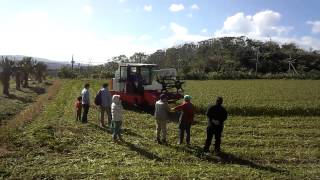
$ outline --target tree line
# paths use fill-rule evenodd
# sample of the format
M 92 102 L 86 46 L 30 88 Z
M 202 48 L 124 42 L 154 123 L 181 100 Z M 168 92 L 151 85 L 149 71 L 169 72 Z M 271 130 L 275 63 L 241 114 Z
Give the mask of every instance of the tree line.
M 34 60 L 32 57 L 25 57 L 20 61 L 13 61 L 15 60 L 8 58 L 10 57 L 3 57 L 3 55 L 0 61 L 0 79 L 3 86 L 3 94 L 9 96 L 10 82 L 11 78 L 15 78 L 16 90 L 21 90 L 21 85 L 25 88 L 29 87 L 29 81 L 32 76 L 38 83 L 42 83 L 42 82 L 46 77 L 47 66 L 45 63 Z
M 119 63 L 148 63 L 157 64 L 159 68 L 175 68 L 180 76 L 186 79 L 238 79 L 261 78 L 299 78 L 320 79 L 320 50 L 305 50 L 292 43 L 282 45 L 272 40 L 265 42 L 248 38 L 244 36 L 240 37 L 226 37 L 210 39 L 195 43 L 186 43 L 166 49 L 158 50 L 151 54 L 147 54 L 140 52 L 135 53 L 131 56 L 121 55 L 113 57 L 107 60 L 107 63 L 97 66 L 79 69 L 70 74 L 70 68 L 64 68 L 60 74 L 62 78 L 66 75 L 77 77 L 112 77 Z
M 147 63 L 157 64 L 161 68 L 167 68 L 169 67 L 176 68 L 180 76 L 190 79 L 196 79 L 209 78 L 210 75 L 220 77 L 225 76 L 231 78 L 234 76 L 241 75 L 254 78 L 266 76 L 275 77 L 275 75 L 286 75 L 298 77 L 305 77 L 308 75 L 320 76 L 320 50 L 311 50 L 307 51 L 299 47 L 293 43 L 281 45 L 278 43 L 270 40 L 265 42 L 248 38 L 244 36 L 239 37 L 226 37 L 210 39 L 196 43 L 187 43 L 163 50 L 159 50 L 149 55 L 142 53 L 136 53 L 129 58 L 124 55 L 113 57 L 110 62 L 104 65 L 109 66 L 116 62 Z

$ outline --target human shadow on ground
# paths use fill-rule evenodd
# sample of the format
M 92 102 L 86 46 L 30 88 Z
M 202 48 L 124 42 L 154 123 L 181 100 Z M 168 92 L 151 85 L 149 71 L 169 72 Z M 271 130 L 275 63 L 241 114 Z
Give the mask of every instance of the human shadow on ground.
M 89 127 L 93 127 L 95 129 L 106 132 L 110 134 L 112 134 L 112 129 L 109 127 L 108 126 L 104 127 L 99 126 L 98 124 L 92 123 L 89 122 L 88 125 Z M 145 138 L 144 137 L 140 135 L 135 132 L 134 133 L 131 129 L 123 128 L 121 129 L 121 133 L 129 136 L 133 136 L 141 138 Z
M 34 101 L 30 98 L 26 98 L 17 96 L 13 94 L 10 94 L 8 97 L 9 99 L 16 100 L 20 101 L 24 103 L 30 103 Z
M 238 157 L 236 155 L 226 152 L 220 152 L 219 154 L 215 155 L 205 155 L 203 152 L 203 148 L 202 148 L 198 146 L 170 146 L 173 148 L 179 151 L 183 151 L 193 155 L 203 160 L 205 160 L 213 163 L 230 164 L 236 164 L 260 170 L 267 171 L 274 173 L 285 173 L 289 174 L 289 171 L 265 165 L 261 165 L 249 160 Z
M 128 135 L 129 136 L 133 136 L 141 138 L 145 138 L 143 136 L 137 133 L 132 131 L 131 129 L 123 128 L 121 131 L 122 133 Z
M 130 142 L 123 140 L 122 141 L 118 142 L 120 141 L 117 142 L 118 144 L 127 146 L 131 151 L 135 151 L 136 152 L 140 155 L 146 158 L 151 160 L 155 160 L 161 162 L 163 161 L 163 159 L 157 155 L 142 148 L 137 145 L 133 144 Z
M 93 127 L 95 129 L 106 132 L 110 134 L 112 134 L 112 130 L 108 127 L 102 127 L 94 123 L 88 123 L 89 128 L 90 127 Z
M 47 90 L 43 87 L 29 87 L 27 88 L 39 95 L 42 94 L 44 94 L 46 91 Z
M 162 161 L 162 158 L 161 158 L 155 154 L 148 151 L 142 148 L 137 145 L 133 144 L 130 142 L 123 140 L 121 141 L 117 141 L 116 140 L 117 144 L 126 146 L 132 151 L 134 151 L 138 153 L 138 154 L 151 160 Z M 98 125 L 94 123 L 88 123 L 88 126 L 93 128 L 99 130 L 106 132 L 110 134 L 112 134 L 112 132 L 110 128 L 106 127 L 105 128 Z M 125 131 L 130 137 L 130 135 L 137 136 L 141 136 L 127 129 L 122 130 Z

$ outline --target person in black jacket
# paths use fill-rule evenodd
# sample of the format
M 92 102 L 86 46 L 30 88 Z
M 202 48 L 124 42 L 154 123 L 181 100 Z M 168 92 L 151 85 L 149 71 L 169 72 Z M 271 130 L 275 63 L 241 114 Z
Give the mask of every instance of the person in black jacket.
M 224 125 L 224 121 L 226 120 L 228 115 L 226 110 L 225 109 L 222 105 L 223 101 L 223 98 L 221 97 L 217 97 L 215 106 L 214 104 L 208 107 L 206 114 L 208 118 L 207 137 L 204 148 L 204 152 L 209 152 L 209 147 L 210 147 L 213 136 L 214 134 L 215 136 L 215 147 L 214 151 L 219 154 L 220 150 L 221 138 Z

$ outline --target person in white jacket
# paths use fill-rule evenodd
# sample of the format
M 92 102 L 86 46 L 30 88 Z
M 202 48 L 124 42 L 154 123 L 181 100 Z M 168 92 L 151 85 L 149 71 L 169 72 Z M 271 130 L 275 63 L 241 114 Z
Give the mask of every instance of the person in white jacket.
M 115 140 L 118 138 L 121 140 L 122 139 L 121 135 L 122 117 L 122 110 L 123 108 L 121 104 L 120 95 L 113 95 L 112 100 L 111 110 L 112 120 L 112 139 Z
M 162 144 L 167 144 L 166 135 L 167 137 L 167 122 L 169 119 L 169 114 L 170 110 L 168 104 L 166 95 L 162 94 L 160 96 L 160 100 L 157 101 L 155 105 L 155 107 L 154 116 L 156 120 L 156 140 L 159 144 L 164 143 Z M 162 142 L 160 139 L 160 135 L 162 131 Z

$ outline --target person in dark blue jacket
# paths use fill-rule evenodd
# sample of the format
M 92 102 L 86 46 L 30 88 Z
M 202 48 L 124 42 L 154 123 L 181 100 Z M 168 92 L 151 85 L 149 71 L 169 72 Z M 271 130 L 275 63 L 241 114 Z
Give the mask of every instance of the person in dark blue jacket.
M 215 106 L 214 104 L 208 107 L 206 114 L 208 118 L 207 135 L 207 137 L 204 148 L 204 152 L 209 152 L 209 148 L 214 134 L 215 138 L 214 151 L 217 153 L 219 153 L 221 149 L 220 148 L 221 142 L 221 138 L 224 126 L 224 122 L 227 118 L 228 115 L 226 110 L 225 109 L 222 105 L 223 101 L 223 98 L 221 97 L 217 97 Z

